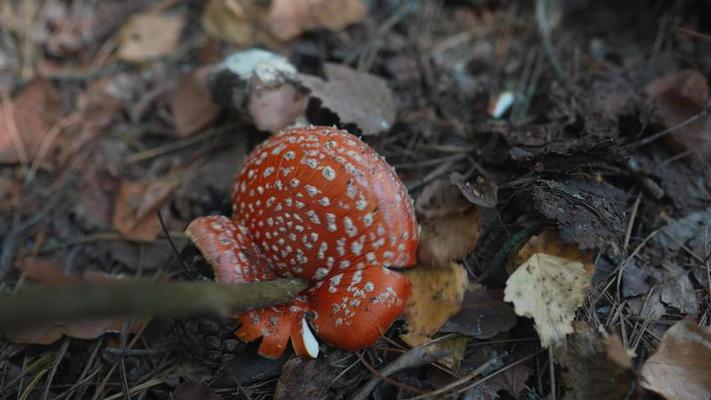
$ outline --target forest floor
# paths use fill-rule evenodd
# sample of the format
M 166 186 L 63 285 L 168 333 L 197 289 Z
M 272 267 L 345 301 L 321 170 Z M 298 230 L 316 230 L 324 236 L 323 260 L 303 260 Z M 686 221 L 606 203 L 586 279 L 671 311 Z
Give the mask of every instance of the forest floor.
M 233 337 L 234 321 L 219 317 L 107 319 L 65 323 L 6 334 L 0 345 L 0 399 L 219 399 L 413 398 L 518 399 L 709 399 L 711 392 L 711 123 L 708 79 L 711 75 L 711 6 L 708 2 L 359 0 L 179 1 L 12 0 L 0 2 L 0 291 L 10 296 L 26 285 L 48 285 L 141 277 L 156 280 L 209 280 L 210 273 L 183 232 L 192 219 L 206 214 L 230 214 L 233 180 L 245 156 L 271 132 L 292 124 L 336 125 L 360 136 L 395 168 L 414 200 L 423 235 L 409 309 L 373 347 L 353 353 L 322 344 L 318 360 L 299 359 L 289 349 L 279 360 L 257 356 L 258 341 L 246 344 Z M 255 101 L 255 82 L 225 71 L 226 57 L 253 46 L 284 56 L 278 88 L 263 102 Z M 541 289 L 530 285 L 538 274 L 557 281 Z M 538 254 L 555 255 L 547 265 Z

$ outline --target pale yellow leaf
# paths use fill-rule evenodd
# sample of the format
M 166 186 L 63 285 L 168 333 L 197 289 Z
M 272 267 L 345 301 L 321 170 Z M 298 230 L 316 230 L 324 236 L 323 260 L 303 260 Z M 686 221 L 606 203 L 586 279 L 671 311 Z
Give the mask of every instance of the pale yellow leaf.
M 564 341 L 566 334 L 573 332 L 572 324 L 576 309 L 583 304 L 587 290 L 591 281 L 591 273 L 581 262 L 542 253 L 535 253 L 514 272 L 507 280 L 504 300 L 514 304 L 516 314 L 533 318 L 543 347 L 560 344 Z

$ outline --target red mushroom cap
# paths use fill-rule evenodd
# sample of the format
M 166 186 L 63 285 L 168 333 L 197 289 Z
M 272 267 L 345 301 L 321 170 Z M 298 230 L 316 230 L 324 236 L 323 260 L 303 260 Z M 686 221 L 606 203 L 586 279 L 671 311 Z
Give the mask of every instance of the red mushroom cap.
M 217 279 L 229 282 L 248 282 L 279 277 L 300 277 L 310 280 L 309 288 L 291 304 L 247 313 L 240 317 L 241 326 L 236 335 L 247 341 L 263 337 L 259 353 L 277 358 L 282 353 L 290 335 L 297 353 L 315 356 L 304 314 L 311 311 L 311 323 L 318 334 L 334 346 L 354 350 L 371 345 L 402 311 L 409 292 L 409 279 L 383 266 L 408 267 L 415 263 L 418 231 L 411 200 L 404 186 L 390 166 L 367 145 L 347 132 L 328 127 L 309 127 L 286 130 L 266 140 L 251 153 L 234 182 L 232 221 L 222 217 L 200 217 L 189 226 L 187 232 L 215 269 Z

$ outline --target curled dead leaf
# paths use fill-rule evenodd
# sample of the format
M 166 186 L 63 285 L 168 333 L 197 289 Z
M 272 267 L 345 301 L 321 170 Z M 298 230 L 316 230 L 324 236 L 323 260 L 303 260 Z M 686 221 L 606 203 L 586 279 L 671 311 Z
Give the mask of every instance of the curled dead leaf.
M 401 336 L 402 340 L 414 347 L 426 342 L 434 334 L 439 330 L 449 317 L 460 311 L 465 291 L 468 285 L 468 278 L 466 269 L 462 265 L 455 263 L 451 263 L 443 268 L 434 268 L 430 266 L 422 265 L 405 271 L 404 273 L 410 280 L 412 284 L 411 294 L 408 301 L 405 312 L 407 333 Z

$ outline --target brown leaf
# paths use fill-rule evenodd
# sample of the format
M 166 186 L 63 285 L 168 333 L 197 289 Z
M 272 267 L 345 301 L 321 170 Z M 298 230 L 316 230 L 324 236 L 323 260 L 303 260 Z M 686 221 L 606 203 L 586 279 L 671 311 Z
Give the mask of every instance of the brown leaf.
M 208 72 L 208 67 L 203 67 L 190 74 L 183 75 L 179 78 L 177 88 L 171 99 L 170 105 L 175 125 L 179 136 L 185 137 L 198 132 L 209 125 L 219 113 L 219 107 L 213 101 L 206 82 L 206 76 Z
M 146 180 L 135 182 L 123 182 L 115 199 L 113 222 L 114 227 L 125 236 L 145 240 L 154 240 L 161 228 L 155 211 L 163 206 L 180 182 L 176 179 L 166 178 L 165 180 Z
M 402 340 L 414 347 L 426 342 L 430 336 L 436 334 L 449 317 L 460 311 L 465 291 L 468 285 L 468 278 L 467 273 L 463 266 L 452 262 L 446 268 L 436 268 L 420 265 L 403 273 L 412 281 L 412 287 L 405 313 L 407 333 L 401 336 Z
M 162 15 L 149 12 L 133 16 L 120 31 L 118 57 L 122 60 L 137 63 L 148 62 L 173 53 L 178 47 L 180 34 L 184 23 L 184 15 Z
M 517 317 L 512 308 L 501 300 L 501 294 L 498 299 L 492 299 L 489 292 L 486 287 L 475 283 L 471 283 L 466 291 L 464 297 L 461 310 L 456 314 L 452 316 L 440 330 L 442 332 L 454 332 L 473 337 L 477 339 L 488 339 L 493 337 L 502 332 L 505 332 L 514 327 L 517 321 Z
M 327 80 L 308 75 L 299 74 L 299 79 L 304 86 L 311 90 L 313 96 L 321 101 L 321 105 L 335 113 L 343 124 L 353 123 L 361 129 L 364 135 L 373 135 L 391 128 L 396 116 L 396 108 L 392 93 L 387 84 L 382 78 L 366 73 L 357 71 L 339 64 L 326 63 L 324 67 L 327 76 Z
M 450 181 L 456 185 L 467 200 L 473 204 L 484 207 L 490 208 L 494 208 L 498 201 L 498 185 L 494 178 L 481 175 L 471 179 L 466 178 L 458 172 L 453 172 L 450 176 Z
M 476 207 L 472 207 L 465 211 L 438 218 L 426 219 L 420 222 L 421 228 L 421 235 L 418 247 L 418 261 L 424 264 L 443 267 L 448 265 L 451 261 L 462 258 L 474 248 L 480 236 L 481 222 L 480 213 Z
M 661 343 L 657 350 L 644 364 L 641 372 L 642 386 L 661 394 L 668 399 L 706 399 L 711 398 L 711 327 L 700 327 L 694 322 L 687 320 L 682 320 L 673 325 L 664 335 Z
M 367 12 L 367 6 L 360 0 L 273 0 L 271 7 L 262 22 L 265 28 L 277 39 L 281 41 L 288 41 L 307 31 L 324 28 L 333 31 L 338 31 L 364 18 Z
M 564 243 L 560 241 L 559 233 L 553 229 L 544 229 L 541 233 L 533 236 L 522 246 L 507 266 L 507 272 L 512 273 L 523 263 L 535 253 L 543 253 L 557 256 L 571 260 L 579 261 L 592 268 L 594 254 L 589 251 L 582 251 L 577 245 Z
M 428 219 L 443 217 L 449 215 L 462 213 L 471 207 L 470 203 L 466 200 L 459 189 L 454 185 L 448 181 L 443 179 L 439 179 L 433 181 L 425 186 L 422 191 L 415 200 L 415 208 L 418 214 Z
M 557 349 L 556 358 L 565 367 L 563 377 L 563 385 L 570 390 L 570 398 L 580 400 L 609 399 L 618 399 L 625 398 L 630 387 L 635 382 L 630 370 L 622 367 L 615 361 L 608 358 L 608 344 L 590 325 L 580 322 L 575 323 L 575 334 L 568 336 L 566 340 L 566 345 Z
M 43 145 L 51 150 L 57 143 L 58 136 L 53 138 L 48 135 L 49 131 L 58 121 L 61 113 L 60 108 L 59 98 L 53 86 L 48 80 L 37 79 L 30 82 L 13 100 L 0 102 L 0 163 L 9 164 L 32 161 L 38 156 Z M 53 141 L 45 143 L 46 139 Z
M 704 75 L 698 71 L 689 69 L 676 72 L 656 79 L 648 84 L 645 88 L 645 94 L 658 105 L 657 114 L 658 122 L 667 128 L 673 127 L 694 116 L 703 110 L 708 100 L 709 92 L 708 83 Z M 674 147 L 685 149 L 692 149 L 708 159 L 711 155 L 711 117 L 707 116 L 689 125 L 679 129 L 675 133 L 665 136 L 666 143 Z
M 296 357 L 289 360 L 284 364 L 281 375 L 277 384 L 274 396 L 274 400 L 291 399 L 297 400 L 324 399 L 332 398 L 329 395 L 329 389 L 334 376 L 335 376 L 334 370 L 328 362 L 324 358 L 314 359 L 307 359 Z

